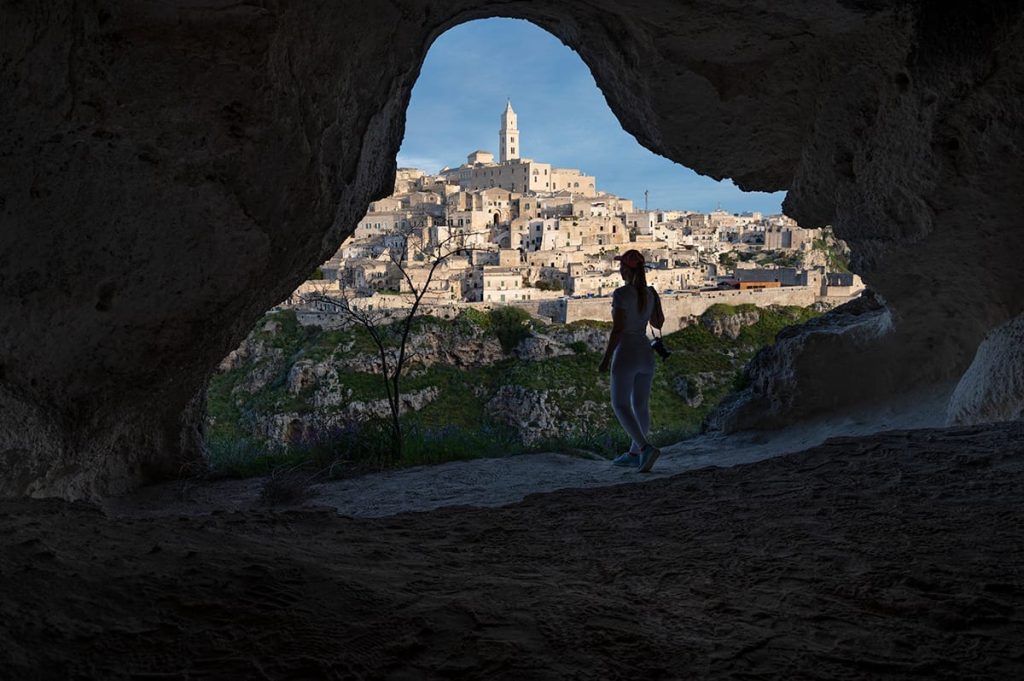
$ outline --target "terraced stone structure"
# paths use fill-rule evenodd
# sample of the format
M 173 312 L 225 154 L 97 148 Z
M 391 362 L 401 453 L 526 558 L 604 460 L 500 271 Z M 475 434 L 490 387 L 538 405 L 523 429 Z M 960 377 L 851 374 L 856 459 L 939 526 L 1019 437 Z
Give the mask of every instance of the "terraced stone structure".
M 533 20 L 580 53 L 625 129 L 650 149 L 715 178 L 730 177 L 747 190 L 789 190 L 784 209 L 806 227 L 831 223 L 854 250 L 853 267 L 884 300 L 883 307 L 816 325 L 817 341 L 791 344 L 801 356 L 780 364 L 781 374 L 752 399 L 780 425 L 812 412 L 928 384 L 950 384 L 966 372 L 985 334 L 1021 314 L 1024 304 L 1024 245 L 1019 224 L 1024 177 L 1024 27 L 1020 2 L 939 3 L 862 0 L 801 1 L 651 0 L 304 2 L 260 3 L 170 1 L 159 3 L 5 3 L 0 11 L 0 457 L 0 494 L 97 497 L 177 473 L 201 456 L 202 389 L 208 375 L 268 307 L 279 301 L 338 246 L 371 201 L 390 192 L 410 93 L 431 40 L 459 22 L 499 15 Z M 757 421 L 747 410 L 724 423 L 735 429 Z M 970 383 L 993 400 L 981 370 Z M 958 423 L 972 419 L 957 407 Z

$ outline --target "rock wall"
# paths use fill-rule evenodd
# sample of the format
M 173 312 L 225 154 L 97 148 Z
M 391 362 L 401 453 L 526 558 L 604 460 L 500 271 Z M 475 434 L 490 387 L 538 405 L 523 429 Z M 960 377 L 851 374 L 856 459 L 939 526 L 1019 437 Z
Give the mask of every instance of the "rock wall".
M 705 428 L 729 432 L 748 429 L 775 429 L 805 418 L 834 410 L 888 393 L 893 394 L 902 390 L 900 373 L 895 371 L 879 372 L 883 356 L 892 355 L 893 323 L 891 312 L 873 292 L 868 291 L 863 296 L 802 325 L 787 327 L 780 332 L 775 344 L 762 350 L 752 358 L 745 371 L 747 386 L 726 398 L 706 419 Z
M 661 294 L 665 320 L 664 331 L 670 333 L 686 326 L 694 317 L 698 317 L 714 304 L 724 304 L 733 306 L 751 304 L 763 307 L 772 305 L 808 307 L 818 299 L 818 290 L 805 286 L 794 286 L 774 289 L 750 290 L 727 290 L 695 293 Z M 558 321 L 568 322 L 587 320 L 611 321 L 611 298 L 569 299 L 562 302 Z
M 498 15 L 530 19 L 579 51 L 624 127 L 648 148 L 715 178 L 732 177 L 743 189 L 790 190 L 785 209 L 808 227 L 828 223 L 852 246 L 855 269 L 892 305 L 894 366 L 909 384 L 960 375 L 986 331 L 1022 312 L 1019 224 L 1022 133 L 1022 34 L 1019 2 L 962 3 L 760 0 L 739 5 L 723 0 L 540 0 L 373 3 L 82 3 L 60 0 L 50 3 L 5 3 L 0 10 L 0 448 L 0 493 L 94 497 L 172 474 L 200 456 L 198 394 L 208 375 L 266 309 L 284 298 L 351 230 L 369 202 L 389 192 L 411 87 L 432 39 L 460 21 Z
M 948 425 L 963 425 L 1024 419 L 1024 316 L 1020 316 L 994 330 L 980 345 L 972 363 L 959 382 L 950 399 L 947 412 Z

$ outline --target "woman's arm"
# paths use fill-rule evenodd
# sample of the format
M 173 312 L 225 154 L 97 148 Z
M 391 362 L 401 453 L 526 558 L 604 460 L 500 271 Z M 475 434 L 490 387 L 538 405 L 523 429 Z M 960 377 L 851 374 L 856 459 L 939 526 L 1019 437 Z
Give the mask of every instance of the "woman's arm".
M 604 356 L 599 366 L 599 371 L 603 373 L 608 371 L 613 353 L 619 342 L 620 338 L 625 326 L 625 319 L 626 313 L 624 309 L 620 308 L 613 308 L 613 324 Z
M 650 320 L 651 325 L 659 330 L 662 329 L 665 319 L 660 299 L 660 297 L 652 287 L 651 289 L 654 293 L 654 308 Z

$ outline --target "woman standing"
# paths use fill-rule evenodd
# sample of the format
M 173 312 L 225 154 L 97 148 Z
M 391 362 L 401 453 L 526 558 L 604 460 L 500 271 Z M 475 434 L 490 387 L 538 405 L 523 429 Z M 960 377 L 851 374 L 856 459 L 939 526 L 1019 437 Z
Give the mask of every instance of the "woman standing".
M 614 412 L 621 425 L 632 440 L 630 450 L 613 460 L 614 465 L 637 467 L 641 473 L 650 471 L 661 452 L 647 440 L 650 427 L 649 401 L 654 371 L 654 356 L 646 332 L 647 323 L 660 330 L 663 326 L 664 316 L 658 295 L 646 282 L 644 257 L 639 251 L 632 249 L 615 258 L 620 264 L 620 274 L 625 284 L 614 291 L 612 298 L 613 325 L 604 357 L 598 369 L 603 373 L 611 369 L 611 399 Z

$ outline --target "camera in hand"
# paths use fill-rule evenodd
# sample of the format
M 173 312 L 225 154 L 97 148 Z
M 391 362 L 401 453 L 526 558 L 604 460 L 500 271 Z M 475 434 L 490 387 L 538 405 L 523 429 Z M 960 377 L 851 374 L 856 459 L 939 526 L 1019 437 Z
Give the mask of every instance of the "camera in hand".
M 664 345 L 661 337 L 656 337 L 651 343 L 651 348 L 665 361 L 671 354 L 671 353 Z

